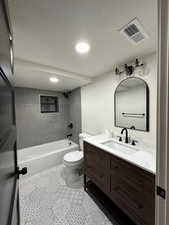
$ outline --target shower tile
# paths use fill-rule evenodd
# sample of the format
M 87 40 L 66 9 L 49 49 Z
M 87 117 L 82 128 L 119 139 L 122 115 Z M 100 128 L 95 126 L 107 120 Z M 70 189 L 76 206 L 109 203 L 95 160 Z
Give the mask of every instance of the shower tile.
M 65 138 L 68 131 L 67 126 L 69 120 L 68 105 L 68 100 L 59 92 L 41 90 L 25 88 L 16 88 L 16 99 L 15 97 L 16 103 L 16 120 L 18 133 L 17 142 L 18 148 L 20 149 L 49 142 L 54 141 Z M 41 94 L 46 95 L 53 95 L 59 97 L 59 103 L 61 107 L 61 111 L 58 113 L 40 113 L 40 104 L 39 97 Z

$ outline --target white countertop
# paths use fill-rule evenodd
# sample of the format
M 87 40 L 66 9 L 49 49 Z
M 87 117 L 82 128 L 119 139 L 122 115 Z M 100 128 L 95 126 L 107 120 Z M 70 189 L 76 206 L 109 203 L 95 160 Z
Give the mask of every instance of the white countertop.
M 119 142 L 118 140 L 113 138 L 109 138 L 105 135 L 101 134 L 103 135 L 92 136 L 87 138 L 85 138 L 85 141 L 105 151 L 123 159 L 145 170 L 154 174 L 156 174 L 156 158 L 152 151 L 145 146 L 142 146 L 138 144 L 135 146 L 131 146 L 131 144 L 127 144 Z M 122 151 L 118 150 L 118 151 L 110 147 L 104 145 L 103 142 L 110 141 L 108 140 L 112 140 L 117 143 L 124 146 L 122 147 L 125 147 L 125 145 L 128 149 L 135 150 L 134 153 L 130 154 L 127 154 Z

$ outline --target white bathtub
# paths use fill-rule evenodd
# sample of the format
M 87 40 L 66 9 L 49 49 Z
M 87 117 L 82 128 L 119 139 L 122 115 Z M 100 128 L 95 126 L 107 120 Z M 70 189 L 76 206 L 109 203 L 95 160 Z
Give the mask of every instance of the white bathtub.
M 18 158 L 19 166 L 20 168 L 27 167 L 28 172 L 26 176 L 23 177 L 25 177 L 29 176 L 41 171 L 60 164 L 62 163 L 62 160 L 65 153 L 73 151 L 78 149 L 79 147 L 78 145 L 71 141 L 71 145 L 70 145 L 68 140 L 66 139 L 48 143 L 36 146 L 30 147 L 25 148 L 18 151 Z

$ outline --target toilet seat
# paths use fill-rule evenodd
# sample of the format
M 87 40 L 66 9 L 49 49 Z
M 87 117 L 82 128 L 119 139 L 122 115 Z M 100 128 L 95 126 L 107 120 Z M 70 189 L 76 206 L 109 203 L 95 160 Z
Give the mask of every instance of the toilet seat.
M 66 154 L 65 154 L 63 159 L 65 164 L 69 166 L 72 166 L 70 165 L 74 166 L 80 164 L 81 164 L 81 163 L 83 160 L 83 152 L 79 151 L 72 151 L 74 152 L 70 152 Z

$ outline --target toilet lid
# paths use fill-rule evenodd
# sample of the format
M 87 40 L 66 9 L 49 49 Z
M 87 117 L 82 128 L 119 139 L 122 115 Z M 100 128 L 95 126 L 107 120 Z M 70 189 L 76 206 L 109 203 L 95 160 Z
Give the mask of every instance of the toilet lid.
M 75 151 L 68 153 L 64 156 L 64 160 L 68 162 L 73 162 L 81 160 L 83 157 L 83 152 L 78 151 Z

